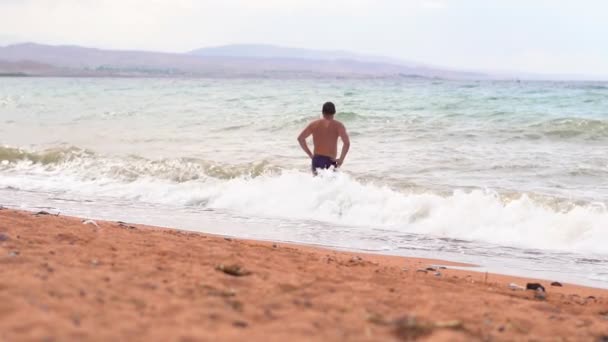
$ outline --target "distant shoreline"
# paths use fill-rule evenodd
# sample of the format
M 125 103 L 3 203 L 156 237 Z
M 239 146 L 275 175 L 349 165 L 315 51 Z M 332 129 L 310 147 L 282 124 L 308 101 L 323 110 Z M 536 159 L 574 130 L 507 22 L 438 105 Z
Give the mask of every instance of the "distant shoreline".
M 0 72 L 0 78 L 53 78 L 64 79 L 69 78 L 110 79 L 114 78 L 119 79 L 164 79 L 187 80 L 205 79 L 214 80 L 328 80 L 361 81 L 385 80 L 389 81 L 406 80 L 434 81 L 457 82 L 493 82 L 534 83 L 550 82 L 553 83 L 583 83 L 608 84 L 608 80 L 564 80 L 542 79 L 513 79 L 509 78 L 499 79 L 456 79 L 405 75 L 401 76 L 380 76 L 374 77 L 366 75 L 351 75 L 347 76 L 327 75 L 264 75 L 253 74 L 241 75 L 171 75 L 156 74 L 136 75 L 114 74 L 48 74 L 16 73 L 4 73 Z
M 10 73 L 6 73 L 0 72 L 0 77 L 31 77 L 31 75 L 24 73 L 20 72 Z

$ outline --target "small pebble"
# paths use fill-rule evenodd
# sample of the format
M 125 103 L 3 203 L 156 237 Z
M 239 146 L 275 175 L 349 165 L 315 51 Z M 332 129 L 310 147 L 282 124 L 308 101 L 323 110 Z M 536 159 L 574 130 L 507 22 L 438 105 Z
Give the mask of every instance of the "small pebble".
M 246 328 L 248 325 L 248 323 L 244 321 L 234 321 L 233 324 L 233 326 L 241 328 Z
M 562 287 L 563 285 L 559 282 L 553 282 L 552 281 L 551 286 Z
M 5 233 L 0 233 L 0 242 L 9 240 L 9 239 L 8 235 L 4 234 Z
M 237 277 L 250 275 L 252 273 L 251 272 L 236 264 L 230 265 L 225 265 L 221 264 L 217 266 L 216 265 L 216 270 L 220 271 L 226 274 L 233 276 L 237 276 Z
M 18 251 L 10 251 L 8 254 L 9 257 L 15 257 L 19 255 L 21 253 Z

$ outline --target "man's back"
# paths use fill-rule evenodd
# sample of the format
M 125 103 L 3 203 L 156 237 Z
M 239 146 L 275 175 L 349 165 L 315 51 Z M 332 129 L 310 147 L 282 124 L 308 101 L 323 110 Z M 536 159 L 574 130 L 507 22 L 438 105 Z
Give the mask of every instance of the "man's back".
M 337 155 L 337 143 L 342 131 L 345 131 L 344 126 L 342 123 L 334 119 L 321 118 L 310 123 L 310 129 L 313 137 L 314 153 L 316 155 L 326 156 L 335 159 Z

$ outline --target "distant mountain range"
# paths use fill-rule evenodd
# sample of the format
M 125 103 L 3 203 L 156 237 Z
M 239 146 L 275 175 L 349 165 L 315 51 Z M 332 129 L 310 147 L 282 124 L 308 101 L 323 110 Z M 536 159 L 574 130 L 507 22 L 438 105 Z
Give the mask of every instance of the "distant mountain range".
M 256 58 L 260 59 L 265 58 L 280 58 L 293 59 L 316 60 L 346 60 L 375 63 L 390 64 L 414 67 L 418 67 L 422 65 L 397 59 L 379 56 L 374 56 L 352 53 L 353 52 L 335 50 L 331 51 L 327 50 L 317 50 L 297 48 L 291 48 L 271 45 L 257 44 L 240 44 L 236 45 L 229 45 L 214 47 L 201 48 L 190 52 L 190 54 L 201 56 L 214 57 L 235 57 Z
M 0 47 L 0 75 L 23 76 L 71 76 L 174 77 L 217 77 L 234 78 L 238 77 L 297 78 L 389 78 L 412 77 L 459 79 L 485 79 L 490 77 L 481 73 L 456 71 L 431 67 L 384 57 L 362 55 L 343 51 L 325 51 L 289 48 L 267 45 L 231 45 L 199 49 L 186 53 L 171 53 L 117 50 L 107 50 L 74 46 L 55 46 L 32 43 L 24 43 Z

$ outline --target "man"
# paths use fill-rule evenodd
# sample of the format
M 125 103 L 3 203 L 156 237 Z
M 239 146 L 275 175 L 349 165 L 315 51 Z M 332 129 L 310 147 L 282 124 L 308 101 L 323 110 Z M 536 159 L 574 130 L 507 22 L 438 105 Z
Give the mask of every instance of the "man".
M 312 171 L 315 176 L 318 169 L 328 169 L 333 166 L 335 168 L 340 167 L 343 163 L 350 147 L 349 137 L 343 124 L 333 118 L 336 112 L 333 102 L 326 102 L 323 106 L 322 111 L 323 117 L 312 122 L 304 129 L 298 137 L 298 141 L 301 147 L 312 160 Z M 314 155 L 310 150 L 307 144 L 306 139 L 309 135 L 313 135 Z M 340 157 L 336 159 L 338 138 L 341 138 L 343 144 Z

